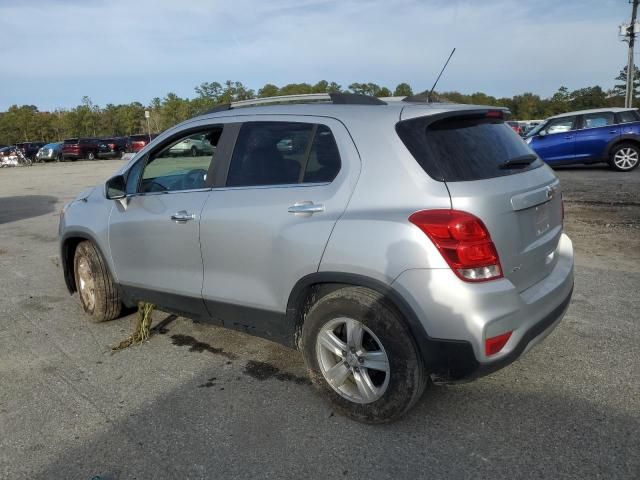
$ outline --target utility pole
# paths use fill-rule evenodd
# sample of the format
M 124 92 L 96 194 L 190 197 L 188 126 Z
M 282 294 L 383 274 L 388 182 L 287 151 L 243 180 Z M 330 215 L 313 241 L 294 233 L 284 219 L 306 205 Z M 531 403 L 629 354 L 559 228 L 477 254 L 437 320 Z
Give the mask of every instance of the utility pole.
M 627 29 L 628 45 L 629 43 L 626 86 L 625 107 L 629 108 L 632 107 L 634 92 L 634 75 L 635 71 L 634 56 L 634 51 L 636 20 L 638 6 L 639 0 L 630 0 L 632 3 L 632 11 L 631 22 Z

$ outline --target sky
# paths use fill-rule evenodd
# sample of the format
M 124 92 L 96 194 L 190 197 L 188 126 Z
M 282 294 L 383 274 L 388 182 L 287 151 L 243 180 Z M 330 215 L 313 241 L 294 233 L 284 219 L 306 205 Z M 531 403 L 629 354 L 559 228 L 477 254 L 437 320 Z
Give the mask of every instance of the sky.
M 346 86 L 354 82 L 372 82 L 392 88 L 405 81 L 417 92 L 430 88 L 453 46 L 457 50 L 439 84 L 437 90 L 470 93 L 480 91 L 498 97 L 530 92 L 549 97 L 562 85 L 575 89 L 598 84 L 608 90 L 627 59 L 626 44 L 618 38 L 618 26 L 630 18 L 631 8 L 627 0 L 181 0 L 0 0 L 0 112 L 15 104 L 35 104 L 41 111 L 77 106 L 85 94 L 96 104 L 142 102 L 173 92 L 183 97 L 195 97 L 194 87 L 203 82 L 233 80 L 257 90 L 266 83 L 282 84 L 326 80 Z

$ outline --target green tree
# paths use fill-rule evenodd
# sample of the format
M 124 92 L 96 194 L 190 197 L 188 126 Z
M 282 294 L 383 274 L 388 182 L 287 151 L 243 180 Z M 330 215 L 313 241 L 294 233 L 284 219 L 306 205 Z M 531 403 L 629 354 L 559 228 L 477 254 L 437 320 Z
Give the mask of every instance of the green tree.
M 279 94 L 279 89 L 276 85 L 268 83 L 258 90 L 258 97 L 262 98 L 278 96 Z
M 607 95 L 600 86 L 596 86 L 592 87 L 587 87 L 571 92 L 571 100 L 570 102 L 571 110 L 578 110 L 594 108 L 600 108 L 606 105 Z
M 401 83 L 396 86 L 396 87 L 393 94 L 395 96 L 401 96 L 405 97 L 414 95 L 412 89 L 410 85 L 406 83 Z
M 628 66 L 624 66 L 624 67 L 619 73 L 619 75 L 614 79 L 619 82 L 615 84 L 611 92 L 613 96 L 625 97 Z M 634 65 L 633 97 L 635 98 L 640 95 L 640 69 Z

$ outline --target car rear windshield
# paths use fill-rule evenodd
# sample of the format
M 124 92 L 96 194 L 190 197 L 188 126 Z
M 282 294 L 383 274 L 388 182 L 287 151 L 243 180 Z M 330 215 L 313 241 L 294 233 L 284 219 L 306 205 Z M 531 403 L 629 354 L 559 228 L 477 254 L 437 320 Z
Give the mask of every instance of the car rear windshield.
M 134 135 L 130 136 L 130 138 L 131 141 L 147 141 L 149 140 L 149 136 L 147 135 Z
M 514 174 L 539 167 L 544 164 L 523 141 L 502 119 L 489 117 L 484 113 L 449 116 L 434 121 L 433 117 L 421 117 L 399 122 L 396 126 L 397 133 L 410 152 L 426 173 L 436 180 L 449 182 L 478 180 Z M 505 164 L 511 161 L 513 165 L 508 168 Z
M 71 139 L 65 139 L 64 142 L 66 144 L 74 144 L 78 143 L 79 138 L 73 138 Z

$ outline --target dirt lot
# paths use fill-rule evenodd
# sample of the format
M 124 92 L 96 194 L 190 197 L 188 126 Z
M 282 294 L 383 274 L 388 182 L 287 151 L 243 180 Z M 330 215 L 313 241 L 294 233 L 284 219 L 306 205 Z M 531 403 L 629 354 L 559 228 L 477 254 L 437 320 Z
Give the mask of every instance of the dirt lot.
M 512 366 L 471 384 L 432 388 L 411 413 L 396 424 L 374 427 L 357 424 L 334 414 L 307 383 L 301 356 L 269 342 L 182 319 L 175 320 L 143 346 L 112 354 L 109 348 L 130 333 L 134 316 L 98 325 L 87 323 L 77 299 L 66 292 L 57 259 L 58 210 L 80 190 L 108 177 L 120 164 L 119 160 L 69 163 L 0 170 L 0 478 L 180 478 L 625 478 L 640 479 L 640 327 L 638 323 L 640 275 L 640 169 L 626 175 L 603 168 L 569 168 L 557 171 L 564 189 L 567 228 L 576 248 L 576 288 L 569 312 L 554 334 Z M 155 312 L 156 322 L 168 317 L 163 312 Z

